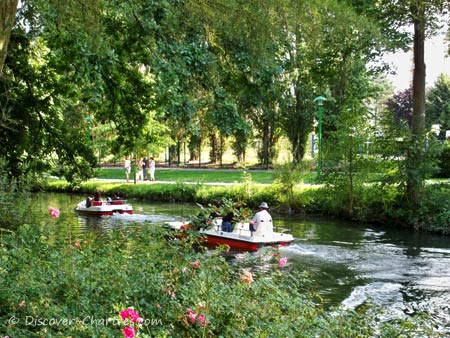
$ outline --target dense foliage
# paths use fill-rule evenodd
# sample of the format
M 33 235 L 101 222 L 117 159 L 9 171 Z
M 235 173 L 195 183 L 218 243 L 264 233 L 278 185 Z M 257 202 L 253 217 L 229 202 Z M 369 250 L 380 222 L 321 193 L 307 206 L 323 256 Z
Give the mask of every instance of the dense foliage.
M 272 249 L 261 252 L 259 258 L 248 256 L 237 265 L 227 262 L 220 249 L 212 252 L 194 251 L 192 245 L 196 240 L 195 236 L 183 240 L 167 241 L 164 231 L 158 228 L 130 227 L 125 230 L 112 231 L 101 236 L 78 236 L 55 234 L 53 223 L 66 220 L 62 211 L 58 218 L 44 220 L 39 224 L 24 224 L 11 234 L 2 233 L 0 240 L 1 259 L 0 318 L 3 324 L 0 328 L 0 335 L 27 337 L 43 336 L 48 337 L 120 337 L 169 337 L 311 337 L 315 336 L 370 337 L 414 336 L 414 332 L 420 332 L 421 337 L 433 336 L 432 329 L 417 316 L 413 321 L 383 322 L 374 309 L 364 308 L 357 311 L 335 309 L 325 310 L 312 290 L 315 285 L 301 273 L 290 271 L 288 262 Z M 258 272 L 243 269 L 246 260 L 262 259 L 267 268 Z M 130 322 L 136 330 L 131 334 Z M 130 319 L 126 327 L 124 318 Z
M 402 200 L 403 192 L 401 187 L 390 184 L 392 178 L 348 171 L 348 163 L 342 163 L 342 168 L 347 170 L 341 173 L 327 174 L 324 181 L 334 180 L 335 184 L 315 185 L 296 183 L 305 175 L 300 171 L 292 171 L 289 166 L 283 166 L 274 173 L 275 179 L 272 184 L 260 184 L 258 176 L 245 175 L 232 185 L 207 185 L 200 182 L 187 184 L 180 181 L 175 184 L 160 183 L 131 185 L 122 183 L 86 182 L 75 188 L 62 181 L 53 181 L 43 187 L 46 191 L 82 193 L 88 195 L 95 191 L 101 191 L 103 196 L 111 196 L 116 192 L 128 197 L 151 201 L 200 203 L 206 207 L 225 198 L 233 200 L 240 206 L 256 208 L 260 201 L 268 201 L 272 211 L 282 214 L 290 213 L 319 214 L 350 219 L 354 221 L 395 226 L 407 226 L 414 224 L 416 229 L 446 234 L 450 234 L 450 224 L 448 220 L 448 210 L 450 210 L 450 201 L 446 197 L 450 192 L 450 186 L 446 183 L 430 183 L 425 186 L 423 199 L 412 213 Z M 375 163 L 374 166 L 385 166 L 387 172 L 394 176 L 398 175 L 395 164 Z M 204 173 L 203 180 L 208 178 L 208 173 Z
M 443 173 L 441 149 L 429 136 L 429 125 L 440 123 L 444 129 L 448 127 L 448 82 L 443 76 L 429 92 L 427 108 L 430 113 L 425 117 L 425 96 L 424 39 L 445 24 L 449 3 L 443 0 L 353 1 L 323 0 L 319 1 L 259 0 L 246 3 L 236 0 L 198 0 L 134 1 L 101 0 L 59 1 L 33 0 L 21 2 L 13 25 L 12 19 L 18 1 L 9 0 L 1 13 L 0 140 L 1 154 L 6 166 L 5 177 L 12 179 L 33 174 L 35 178 L 48 173 L 65 178 L 75 186 L 93 175 L 99 162 L 130 156 L 134 164 L 139 157 L 159 154 L 167 149 L 169 164 L 179 162 L 183 146 L 189 150 L 189 160 L 220 162 L 227 147 L 231 147 L 236 160 L 245 166 L 248 147 L 256 148 L 259 164 L 267 168 L 273 166 L 279 150 L 277 144 L 283 138 L 288 140 L 289 161 L 303 166 L 310 136 L 318 121 L 315 97 L 324 96 L 323 131 L 324 148 L 319 151 L 325 162 L 325 182 L 342 190 L 349 214 L 353 214 L 353 192 L 366 183 L 369 175 L 385 173 L 384 182 L 398 185 L 405 205 L 415 212 L 422 197 L 424 179 L 437 172 Z M 414 42 L 414 79 L 411 91 L 397 94 L 386 107 L 378 109 L 386 98 L 386 86 L 378 76 L 388 69 L 379 62 L 384 52 L 407 48 Z M 207 145 L 209 152 L 209 159 L 201 159 Z M 401 29 L 413 24 L 413 33 Z M 409 119 L 407 126 L 401 121 L 407 115 Z

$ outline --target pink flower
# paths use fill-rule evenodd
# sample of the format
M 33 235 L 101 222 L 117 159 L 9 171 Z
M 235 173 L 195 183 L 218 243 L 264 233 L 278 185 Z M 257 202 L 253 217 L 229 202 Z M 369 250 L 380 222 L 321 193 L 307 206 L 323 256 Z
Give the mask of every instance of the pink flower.
M 176 296 L 174 292 L 173 292 L 169 289 L 165 291 L 163 291 L 173 298 L 175 298 L 175 296 Z
M 287 257 L 285 257 L 287 256 L 283 257 L 279 260 L 278 265 L 280 267 L 282 267 L 286 265 L 287 261 Z
M 199 323 L 200 326 L 205 326 L 206 322 L 206 318 L 204 314 L 199 314 L 197 317 L 197 319 Z
M 48 208 L 51 217 L 54 218 L 55 218 L 59 217 L 60 213 L 59 209 L 53 207 L 49 207 L 49 210 Z
M 159 304 L 157 304 L 157 309 L 160 310 L 161 309 L 161 305 Z
M 187 308 L 186 310 L 186 314 L 189 318 L 192 324 L 193 323 L 194 323 L 196 319 L 197 315 L 191 308 Z
M 197 259 L 196 261 L 191 263 L 191 265 L 194 270 L 199 269 L 200 265 L 199 261 Z
M 135 329 L 133 327 L 127 326 L 125 328 L 124 326 L 123 333 L 125 338 L 134 338 L 135 336 Z
M 139 321 L 139 319 L 141 323 L 143 320 L 139 315 L 137 311 L 136 311 L 132 308 L 128 308 L 125 310 L 120 311 L 120 315 L 123 320 L 129 319 L 134 323 L 140 322 Z
M 74 246 L 77 248 L 80 248 L 81 246 L 80 242 L 74 242 Z
M 197 314 L 194 312 L 192 312 L 188 314 L 189 317 L 191 321 L 191 323 L 194 323 L 196 319 Z

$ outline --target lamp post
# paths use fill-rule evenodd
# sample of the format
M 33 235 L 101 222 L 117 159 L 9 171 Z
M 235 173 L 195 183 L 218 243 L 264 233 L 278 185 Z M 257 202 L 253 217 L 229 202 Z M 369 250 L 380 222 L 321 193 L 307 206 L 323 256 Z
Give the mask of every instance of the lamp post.
M 90 117 L 86 117 L 85 119 L 87 122 L 87 142 L 90 146 L 90 141 L 91 137 L 90 134 L 91 124 L 92 118 Z
M 322 123 L 323 105 L 323 101 L 327 100 L 326 99 L 326 98 L 322 96 L 319 96 L 314 99 L 314 102 L 317 102 L 318 108 L 318 154 L 319 152 L 318 158 L 318 160 L 317 171 L 319 177 L 321 173 L 322 161 Z

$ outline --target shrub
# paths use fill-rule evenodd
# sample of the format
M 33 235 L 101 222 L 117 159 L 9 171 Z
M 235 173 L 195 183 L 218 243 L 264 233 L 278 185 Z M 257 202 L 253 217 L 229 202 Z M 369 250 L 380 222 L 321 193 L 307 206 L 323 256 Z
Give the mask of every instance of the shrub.
M 450 142 L 446 142 L 440 155 L 438 159 L 438 166 L 439 168 L 436 177 L 443 178 L 450 178 Z
M 324 311 L 316 294 L 310 291 L 314 286 L 301 271 L 290 271 L 289 266 L 272 248 L 260 252 L 266 268 L 256 272 L 243 272 L 242 266 L 229 264 L 220 250 L 213 251 L 193 250 L 192 244 L 198 240 L 195 235 L 176 240 L 166 240 L 167 234 L 164 229 L 131 227 L 121 231 L 112 231 L 98 238 L 93 235 L 82 238 L 62 238 L 55 235 L 55 227 L 49 226 L 52 219 L 37 225 L 23 225 L 14 233 L 0 237 L 0 276 L 2 283 L 0 290 L 0 320 L 5 324 L 0 329 L 0 334 L 15 337 L 116 337 L 122 335 L 123 321 L 117 319 L 119 310 L 134 308 L 144 320 L 138 332 L 139 337 L 305 337 L 329 336 L 361 337 L 384 336 L 394 336 L 417 329 L 417 323 L 379 324 L 376 311 L 370 308 L 356 312 L 336 309 Z M 428 331 L 422 331 L 425 338 Z

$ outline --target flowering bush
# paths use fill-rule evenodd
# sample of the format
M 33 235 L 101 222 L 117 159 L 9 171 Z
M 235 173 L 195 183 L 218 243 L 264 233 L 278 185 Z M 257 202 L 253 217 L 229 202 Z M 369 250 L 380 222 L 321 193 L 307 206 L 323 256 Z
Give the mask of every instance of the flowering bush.
M 278 262 L 278 266 L 281 267 L 285 266 L 287 263 L 287 257 L 282 257 Z
M 23 225 L 14 234 L 5 234 L 0 237 L 0 276 L 2 283 L 0 294 L 0 323 L 0 336 L 21 337 L 117 337 L 119 327 L 124 338 L 167 337 L 314 337 L 322 336 L 361 337 L 401 335 L 403 329 L 414 330 L 420 323 L 416 316 L 414 323 L 379 324 L 373 310 L 359 313 L 334 309 L 326 310 L 320 305 L 320 298 L 310 291 L 311 282 L 300 271 L 291 271 L 288 264 L 281 272 L 277 265 L 279 257 L 268 251 L 268 259 L 272 259 L 272 270 L 254 270 L 250 267 L 243 273 L 241 264 L 229 264 L 220 251 L 194 251 L 189 239 L 166 241 L 167 233 L 158 227 L 129 227 L 124 230 L 111 232 L 106 236 L 91 236 L 88 241 L 83 241 L 83 250 L 73 250 L 73 246 L 61 245 L 67 242 L 67 238 L 57 237 L 55 228 Z M 117 322 L 102 321 L 111 317 L 111 304 L 131 303 L 145 315 L 145 319 L 132 307 L 116 308 Z M 24 318 L 67 321 L 66 325 L 28 325 Z M 421 331 L 422 337 L 427 337 L 427 325 Z M 13 313 L 18 322 L 9 320 Z
M 56 218 L 60 216 L 60 212 L 59 209 L 58 209 L 54 207 L 49 207 L 49 211 L 50 215 L 52 218 Z
M 122 320 L 124 325 L 125 325 L 123 329 L 123 334 L 125 338 L 132 338 L 137 337 L 138 331 L 142 326 L 143 321 L 144 321 L 137 311 L 132 308 L 127 308 L 127 309 L 120 311 L 119 314 Z
M 207 324 L 206 317 L 203 313 L 198 314 L 191 309 L 192 308 L 187 308 L 186 313 L 186 317 L 187 315 L 189 319 L 192 324 L 196 323 L 200 326 L 204 326 Z

